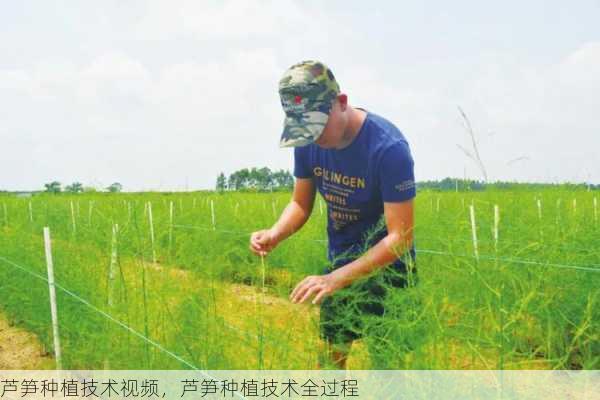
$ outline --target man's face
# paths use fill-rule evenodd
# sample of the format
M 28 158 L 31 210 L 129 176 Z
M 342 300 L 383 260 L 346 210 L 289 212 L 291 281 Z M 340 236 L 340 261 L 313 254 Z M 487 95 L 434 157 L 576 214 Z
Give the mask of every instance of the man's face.
M 346 106 L 346 100 L 345 96 L 338 96 L 334 102 L 331 109 L 328 120 L 322 133 L 314 143 L 315 143 L 322 148 L 327 149 L 333 149 L 338 147 L 342 142 L 342 140 L 347 123 Z

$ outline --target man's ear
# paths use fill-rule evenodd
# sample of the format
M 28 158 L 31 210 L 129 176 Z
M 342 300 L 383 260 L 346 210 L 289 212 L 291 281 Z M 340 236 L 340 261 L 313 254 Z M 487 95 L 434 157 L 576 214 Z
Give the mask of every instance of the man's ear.
M 337 100 L 340 106 L 340 110 L 343 112 L 347 110 L 346 109 L 348 104 L 348 98 L 346 94 L 342 93 L 341 93 L 337 95 Z

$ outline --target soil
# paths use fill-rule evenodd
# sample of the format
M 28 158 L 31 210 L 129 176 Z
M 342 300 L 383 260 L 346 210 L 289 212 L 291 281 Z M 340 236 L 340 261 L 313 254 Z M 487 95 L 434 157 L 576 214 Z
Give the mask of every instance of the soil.
M 0 370 L 43 369 L 52 368 L 53 359 L 35 335 L 24 330 L 11 325 L 9 321 L 4 315 L 0 313 Z

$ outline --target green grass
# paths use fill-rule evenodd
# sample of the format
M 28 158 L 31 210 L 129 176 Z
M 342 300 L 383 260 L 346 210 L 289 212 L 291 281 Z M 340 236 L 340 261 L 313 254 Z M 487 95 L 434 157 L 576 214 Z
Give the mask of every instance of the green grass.
M 319 274 L 326 265 L 325 218 L 317 203 L 308 224 L 265 259 L 264 291 L 262 262 L 248 251 L 249 232 L 271 226 L 291 196 L 287 193 L 193 193 L 171 194 L 133 194 L 40 195 L 27 200 L 0 195 L 0 256 L 46 277 L 42 229 L 45 225 L 51 228 L 56 282 L 71 292 L 57 291 L 64 368 L 162 369 L 197 368 L 216 369 L 313 369 L 320 354 L 317 307 L 292 304 L 286 299 L 292 287 L 307 274 Z M 364 329 L 380 333 L 357 342 L 349 360 L 350 368 L 447 369 L 598 369 L 600 365 L 600 220 L 595 219 L 592 200 L 600 194 L 553 189 L 542 191 L 459 193 L 420 192 L 417 197 L 415 230 L 419 284 L 412 289 L 395 291 L 388 297 L 385 318 L 365 318 Z M 47 283 L 0 259 L 0 310 L 16 324 L 36 334 L 47 348 L 52 348 L 51 329 Z M 113 223 L 119 225 L 118 262 L 108 305 Z M 474 259 L 468 205 L 475 205 L 480 259 Z M 499 243 L 493 241 L 493 205 L 500 206 Z M 98 313 L 99 309 L 153 341 L 149 343 Z M 145 203 L 152 202 L 155 239 L 153 250 Z M 169 221 L 170 201 L 174 208 L 174 228 Z M 98 310 L 86 306 L 70 294 L 86 300 Z M 214 204 L 216 226 L 212 226 L 211 199 Z M 537 199 L 542 201 L 542 219 L 538 216 Z M 71 201 L 75 212 L 75 231 L 71 213 Z M 154 249 L 158 264 L 152 263 Z M 28 211 L 31 201 L 33 222 Z

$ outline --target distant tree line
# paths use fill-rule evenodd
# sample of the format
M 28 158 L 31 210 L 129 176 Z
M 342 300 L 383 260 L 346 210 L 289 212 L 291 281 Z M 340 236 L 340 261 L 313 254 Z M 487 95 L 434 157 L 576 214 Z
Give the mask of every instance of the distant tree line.
M 91 187 L 84 187 L 82 183 L 78 182 L 75 182 L 62 188 L 61 182 L 57 181 L 53 181 L 44 185 L 45 189 L 45 192 L 52 193 L 59 193 L 63 192 L 68 193 L 96 192 L 98 189 Z M 116 182 L 106 188 L 106 191 L 114 193 L 121 192 L 123 187 L 120 183 Z
M 249 169 L 245 168 L 231 173 L 227 178 L 222 171 L 217 177 L 216 186 L 216 191 L 234 190 L 267 191 L 292 190 L 294 183 L 294 179 L 290 172 L 285 170 L 272 171 L 267 167 L 261 168 L 253 168 Z
M 290 172 L 283 170 L 271 171 L 268 167 L 260 168 L 242 169 L 234 172 L 227 177 L 222 171 L 217 178 L 216 191 L 271 191 L 292 190 L 294 183 L 294 179 Z M 441 180 L 421 181 L 417 183 L 417 189 L 423 189 L 441 191 L 474 191 L 497 190 L 537 190 L 547 188 L 558 188 L 570 190 L 600 190 L 600 184 L 576 183 L 529 183 L 501 181 L 489 182 L 448 177 Z M 69 193 L 98 192 L 97 188 L 84 186 L 79 181 L 63 187 L 60 181 L 53 181 L 45 184 L 43 192 L 50 193 Z M 105 188 L 106 192 L 117 193 L 123 190 L 122 184 L 116 182 Z M 23 193 L 4 190 L 0 189 L 0 193 Z M 29 193 L 37 193 L 42 191 L 25 191 Z
M 448 177 L 441 180 L 421 181 L 417 183 L 417 189 L 423 189 L 441 191 L 474 191 L 497 190 L 532 190 L 558 187 L 570 190 L 600 190 L 600 184 L 570 183 L 528 183 L 501 181 L 489 182 L 484 181 L 452 178 Z M 217 178 L 216 191 L 235 190 L 251 190 L 262 191 L 289 190 L 293 189 L 294 177 L 287 171 L 282 170 L 273 172 L 268 168 L 254 168 L 238 170 L 226 177 L 224 173 L 220 173 Z
M 600 184 L 572 183 L 528 183 L 501 181 L 489 182 L 487 183 L 483 181 L 453 178 L 448 177 L 441 180 L 425 181 L 417 182 L 417 189 L 426 189 L 442 191 L 484 191 L 489 189 L 510 190 L 531 190 L 547 188 L 554 188 L 559 187 L 564 189 L 579 190 L 600 190 Z

